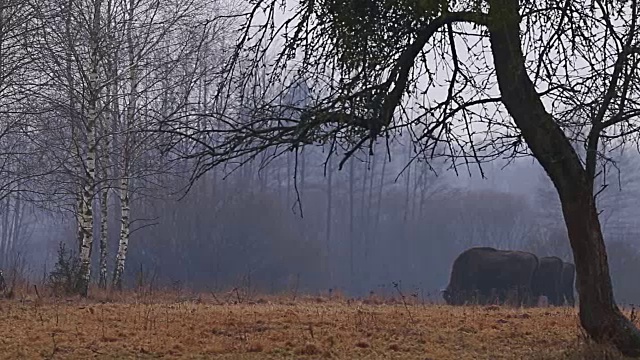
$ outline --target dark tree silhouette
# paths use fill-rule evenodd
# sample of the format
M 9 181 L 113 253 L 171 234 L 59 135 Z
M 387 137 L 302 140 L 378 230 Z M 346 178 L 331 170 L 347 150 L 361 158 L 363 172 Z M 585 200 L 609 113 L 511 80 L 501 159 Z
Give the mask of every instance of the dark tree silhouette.
M 268 149 L 273 156 L 312 143 L 329 144 L 332 152 L 344 150 L 342 163 L 368 148 L 371 154 L 379 138 L 387 145 L 402 130 L 410 129 L 417 157 L 447 156 L 456 172 L 459 164 L 478 164 L 501 157 L 534 156 L 549 176 L 559 196 L 575 262 L 580 293 L 580 321 L 594 341 L 614 343 L 626 355 L 640 355 L 640 332 L 620 311 L 614 300 L 605 246 L 596 205 L 595 179 L 599 176 L 598 168 L 608 161 L 607 152 L 635 138 L 640 114 L 639 48 L 636 1 L 537 1 L 491 0 L 480 1 L 380 0 L 365 1 L 301 0 L 282 17 L 279 0 L 254 0 L 242 15 L 247 20 L 226 70 L 227 80 L 218 95 L 222 111 L 210 114 L 210 128 L 185 135 L 185 141 L 197 141 L 198 147 L 191 156 L 199 159 L 198 175 L 219 164 L 238 159 L 249 159 Z M 291 78 L 304 80 L 310 90 L 306 107 L 282 104 L 280 93 L 285 93 Z M 270 88 L 256 91 L 253 80 L 266 71 Z M 163 123 L 163 131 L 180 132 L 180 123 Z M 298 112 L 298 116 L 284 116 L 293 110 Z M 584 144 L 584 150 L 577 151 L 577 144 Z M 228 94 L 236 94 L 231 105 Z

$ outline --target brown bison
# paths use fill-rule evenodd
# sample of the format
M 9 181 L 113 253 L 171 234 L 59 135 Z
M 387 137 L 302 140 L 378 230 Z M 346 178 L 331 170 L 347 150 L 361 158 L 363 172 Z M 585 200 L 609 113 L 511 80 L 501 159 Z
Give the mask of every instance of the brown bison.
M 499 250 L 489 247 L 475 247 L 462 252 L 453 263 L 449 285 L 443 292 L 443 296 L 446 302 L 451 305 L 462 305 L 466 303 L 474 303 L 485 304 L 491 301 L 496 297 L 501 303 L 505 301 L 509 293 L 515 293 L 517 303 L 521 305 L 530 303 L 532 291 L 531 286 L 532 280 L 538 266 L 538 257 L 528 252 Z

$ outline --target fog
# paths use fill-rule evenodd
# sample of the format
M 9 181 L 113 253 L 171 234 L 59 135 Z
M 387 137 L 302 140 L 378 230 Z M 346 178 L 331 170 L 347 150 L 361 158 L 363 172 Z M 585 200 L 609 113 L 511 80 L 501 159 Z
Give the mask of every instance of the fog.
M 214 1 L 177 2 L 169 7 L 156 2 L 129 2 L 75 7 L 56 2 L 17 2 L 8 3 L 13 15 L 0 30 L 0 45 L 14 55 L 4 62 L 13 70 L 3 75 L 0 120 L 0 144 L 4 160 L 0 167 L 0 268 L 10 277 L 22 276 L 43 282 L 56 265 L 61 244 L 75 252 L 84 249 L 81 261 L 92 266 L 91 281 L 96 282 L 100 271 L 114 278 L 116 258 L 124 265 L 124 287 L 135 288 L 141 285 L 190 291 L 227 291 L 238 287 L 253 293 L 341 293 L 352 296 L 411 294 L 429 301 L 439 298 L 439 290 L 446 286 L 452 262 L 460 252 L 475 245 L 520 250 L 572 260 L 561 208 L 553 186 L 533 157 L 526 157 L 471 164 L 471 148 L 482 153 L 476 160 L 497 156 L 500 147 L 516 139 L 503 108 L 485 104 L 470 130 L 451 122 L 450 150 L 436 153 L 460 156 L 453 167 L 450 156 L 416 160 L 415 147 L 426 145 L 401 131 L 418 131 L 427 121 L 424 105 L 448 95 L 447 86 L 435 86 L 424 74 L 418 77 L 425 104 L 407 98 L 407 118 L 396 121 L 376 144 L 373 156 L 363 149 L 338 169 L 344 153 L 329 151 L 330 136 L 344 136 L 337 128 L 308 137 L 326 146 L 309 146 L 273 157 L 277 142 L 291 146 L 300 139 L 274 137 L 266 147 L 255 133 L 243 139 L 245 127 L 224 126 L 227 116 L 249 124 L 275 114 L 293 120 L 304 106 L 327 96 L 324 80 L 286 77 L 283 83 L 250 57 L 242 60 L 242 69 L 229 72 L 226 64 L 241 34 L 237 20 L 223 15 L 240 11 L 240 5 Z M 606 239 L 617 300 L 622 303 L 640 301 L 634 277 L 640 268 L 638 229 L 640 191 L 638 151 L 607 140 L 606 156 L 596 186 L 600 217 Z M 468 68 L 478 84 L 484 83 L 483 96 L 497 95 L 494 72 L 491 61 Z M 190 184 L 192 169 L 202 170 L 196 160 L 222 162 Z M 435 51 L 427 60 L 430 67 L 449 57 Z M 459 59 L 472 61 L 473 52 L 465 51 L 460 37 Z M 504 133 L 487 128 L 497 119 L 505 126 Z M 242 166 L 235 165 L 254 153 L 267 150 Z M 107 254 L 101 254 L 102 234 L 107 234 Z M 443 67 L 437 77 L 448 80 L 450 69 Z M 86 22 L 99 10 L 104 11 L 103 18 Z M 342 143 L 353 141 L 361 135 L 346 135 Z M 462 100 L 476 92 L 459 92 Z M 107 261 L 107 271 L 100 267 L 100 260 Z M 526 151 L 517 144 L 508 149 Z
M 132 232 L 124 286 L 133 287 L 143 285 L 193 291 L 227 291 L 236 287 L 255 293 L 325 294 L 329 292 L 352 296 L 412 294 L 426 301 L 439 300 L 438 290 L 446 286 L 452 262 L 461 251 L 472 246 L 489 246 L 530 251 L 540 256 L 555 255 L 572 262 L 568 240 L 555 190 L 538 164 L 525 158 L 508 163 L 493 162 L 481 165 L 485 178 L 481 176 L 477 165 L 457 165 L 457 172 L 446 159 L 410 162 L 410 148 L 398 141 L 388 150 L 380 144 L 374 155 L 351 159 L 338 171 L 339 155 L 329 158 L 325 174 L 326 148 L 308 147 L 296 157 L 295 153 L 285 154 L 266 165 L 257 160 L 239 168 L 216 168 L 198 180 L 186 195 L 179 180 L 171 187 L 152 196 L 140 193 L 132 199 Z M 638 176 L 636 156 L 623 154 L 617 159 L 621 170 L 606 173 L 607 185 L 598 198 L 617 300 L 624 304 L 640 300 L 634 277 L 640 269 L 636 220 L 640 212 L 635 204 L 640 198 L 637 186 L 628 180 Z M 72 249 L 76 247 L 74 218 L 64 213 L 42 209 L 32 204 L 23 206 L 21 220 L 15 243 L 5 249 L 0 269 L 19 268 L 35 280 L 42 280 L 54 265 L 59 244 L 64 242 Z M 118 206 L 114 201 L 109 210 L 109 255 L 114 254 L 118 244 Z M 9 212 L 5 212 L 3 236 L 8 239 Z M 92 256 L 97 259 L 100 251 L 96 240 Z M 94 260 L 94 274 L 99 270 Z M 110 273 L 115 265 L 108 263 Z

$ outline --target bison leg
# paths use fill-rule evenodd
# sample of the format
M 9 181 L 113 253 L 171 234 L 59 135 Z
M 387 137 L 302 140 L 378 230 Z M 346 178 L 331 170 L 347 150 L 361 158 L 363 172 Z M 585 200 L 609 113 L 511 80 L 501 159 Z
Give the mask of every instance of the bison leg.
M 563 306 L 564 301 L 564 297 L 562 292 L 560 286 L 557 286 L 557 290 L 556 290 L 554 295 L 555 297 L 556 306 Z
M 518 289 L 518 305 L 521 307 L 525 307 L 528 305 L 529 301 L 529 294 L 526 287 L 522 286 L 521 285 Z
M 575 306 L 575 300 L 574 296 L 573 291 L 566 293 L 566 297 L 567 305 L 573 307 Z

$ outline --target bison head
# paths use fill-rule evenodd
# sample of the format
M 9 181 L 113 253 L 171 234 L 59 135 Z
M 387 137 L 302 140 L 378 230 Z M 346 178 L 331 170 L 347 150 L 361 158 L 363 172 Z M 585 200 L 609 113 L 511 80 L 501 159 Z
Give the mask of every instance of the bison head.
M 458 296 L 458 292 L 448 287 L 442 290 L 441 291 L 442 295 L 444 299 L 448 305 L 460 305 L 460 296 Z

